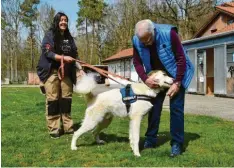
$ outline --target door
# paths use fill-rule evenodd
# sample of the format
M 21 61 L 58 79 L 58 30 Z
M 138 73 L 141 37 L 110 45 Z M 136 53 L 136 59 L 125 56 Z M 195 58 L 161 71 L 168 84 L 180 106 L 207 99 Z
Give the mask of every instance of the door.
M 206 61 L 207 59 L 206 63 L 207 61 L 206 67 L 207 65 L 206 72 L 206 94 L 209 95 L 213 95 L 214 93 L 214 49 L 212 48 L 208 48 L 210 49 L 206 49 Z

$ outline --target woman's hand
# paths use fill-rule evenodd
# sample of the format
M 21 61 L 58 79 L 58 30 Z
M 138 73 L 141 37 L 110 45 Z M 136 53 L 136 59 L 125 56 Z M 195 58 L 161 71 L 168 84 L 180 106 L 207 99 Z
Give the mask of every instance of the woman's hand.
M 64 56 L 64 58 L 63 58 L 65 63 L 71 63 L 75 61 L 75 59 L 73 57 L 69 56 Z
M 77 71 L 76 74 L 77 79 L 81 79 L 79 78 L 83 76 L 87 74 L 81 69 Z
M 79 72 L 80 75 L 83 76 L 87 74 L 81 69 Z

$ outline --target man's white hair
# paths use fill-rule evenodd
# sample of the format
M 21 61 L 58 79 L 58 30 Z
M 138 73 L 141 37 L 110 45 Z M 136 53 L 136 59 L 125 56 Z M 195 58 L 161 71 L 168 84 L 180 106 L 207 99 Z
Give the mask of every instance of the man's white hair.
M 148 19 L 144 19 L 146 20 L 142 20 L 136 23 L 135 28 L 135 35 L 139 38 L 143 37 L 141 36 L 143 35 L 147 32 L 152 34 L 154 37 L 154 25 L 152 21 Z

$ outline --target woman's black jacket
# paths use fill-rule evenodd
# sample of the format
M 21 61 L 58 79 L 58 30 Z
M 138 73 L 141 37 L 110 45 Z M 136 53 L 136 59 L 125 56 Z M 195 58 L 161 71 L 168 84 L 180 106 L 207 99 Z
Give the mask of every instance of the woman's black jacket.
M 48 31 L 45 35 L 42 42 L 42 53 L 39 60 L 37 67 L 37 73 L 40 79 L 43 83 L 45 83 L 49 76 L 52 69 L 58 69 L 60 65 L 60 62 L 56 61 L 55 60 L 55 54 L 63 55 L 66 56 L 70 56 L 76 59 L 78 59 L 78 55 L 77 48 L 75 44 L 74 40 L 72 37 L 68 38 L 62 38 L 60 39 L 58 44 L 54 42 L 54 35 L 52 31 Z M 73 64 L 67 64 L 65 65 L 66 69 L 66 73 L 71 79 L 74 84 L 76 83 L 76 70 L 75 63 L 71 63 Z

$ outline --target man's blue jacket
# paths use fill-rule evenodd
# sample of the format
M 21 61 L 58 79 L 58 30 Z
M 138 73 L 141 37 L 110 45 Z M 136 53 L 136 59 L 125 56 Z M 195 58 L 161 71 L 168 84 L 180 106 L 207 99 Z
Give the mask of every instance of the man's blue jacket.
M 175 58 L 174 54 L 172 50 L 170 33 L 171 29 L 175 29 L 177 30 L 175 26 L 163 24 L 155 24 L 154 22 L 155 31 L 155 35 L 156 47 L 159 58 L 165 68 L 170 75 L 174 78 L 176 78 L 177 67 Z M 146 73 L 148 73 L 152 70 L 150 60 L 150 52 L 148 48 L 142 43 L 141 42 L 137 36 L 135 35 L 133 38 L 133 44 L 134 46 L 137 50 L 145 68 Z M 182 84 L 185 89 L 187 89 L 193 77 L 194 73 L 194 67 L 189 58 L 186 52 L 184 50 L 184 52 L 186 59 L 186 68 L 183 80 L 182 79 Z

